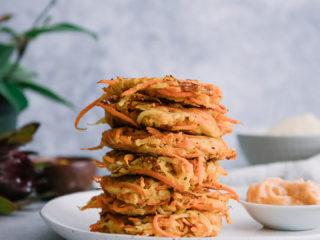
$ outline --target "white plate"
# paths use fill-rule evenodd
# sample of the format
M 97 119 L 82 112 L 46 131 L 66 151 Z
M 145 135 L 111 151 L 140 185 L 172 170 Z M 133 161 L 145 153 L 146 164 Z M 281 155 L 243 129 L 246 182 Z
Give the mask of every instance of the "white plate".
M 98 220 L 98 210 L 92 209 L 80 212 L 79 207 L 84 206 L 92 196 L 97 195 L 101 192 L 99 191 L 87 191 L 63 196 L 52 200 L 45 205 L 41 211 L 41 215 L 45 222 L 57 233 L 68 240 L 146 240 L 154 237 L 146 237 L 115 234 L 107 234 L 92 232 L 89 231 L 89 226 Z M 319 228 L 307 231 L 278 231 L 267 229 L 252 219 L 241 205 L 233 201 L 231 204 L 231 208 L 230 212 L 233 219 L 233 224 L 225 224 L 220 232 L 218 237 L 212 239 L 235 240 L 265 240 L 270 239 L 275 240 L 286 239 L 284 240 L 299 239 L 320 239 L 320 230 Z M 159 239 L 169 239 L 167 238 L 156 238 Z M 188 240 L 193 238 L 184 238 Z M 199 240 L 203 238 L 195 238 Z

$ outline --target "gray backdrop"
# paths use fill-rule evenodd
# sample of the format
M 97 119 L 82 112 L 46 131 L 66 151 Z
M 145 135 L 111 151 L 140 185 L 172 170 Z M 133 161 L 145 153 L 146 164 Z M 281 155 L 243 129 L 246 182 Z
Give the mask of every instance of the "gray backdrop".
M 100 86 L 95 85 L 96 81 L 117 76 L 129 77 L 173 75 L 180 78 L 193 78 L 220 86 L 225 94 L 223 102 L 230 110 L 229 116 L 238 119 L 248 127 L 255 125 L 270 125 L 287 116 L 308 112 L 313 112 L 319 116 L 319 95 L 320 29 L 320 1 L 304 0 L 245 0 L 241 1 L 233 0 L 107 0 L 61 0 L 51 12 L 56 22 L 68 21 L 83 25 L 99 34 L 99 40 L 95 41 L 87 36 L 80 34 L 58 34 L 42 36 L 31 44 L 23 64 L 38 73 L 37 81 L 55 90 L 72 101 L 76 106 L 74 110 L 47 100 L 33 93 L 28 93 L 30 107 L 21 114 L 19 125 L 35 120 L 39 121 L 43 124 L 33 143 L 26 148 L 38 151 L 43 155 L 86 154 L 98 157 L 105 151 L 95 152 L 81 152 L 79 148 L 99 144 L 99 134 L 107 126 L 91 127 L 87 132 L 78 132 L 74 129 L 73 124 L 76 114 L 88 103 L 101 94 Z M 10 24 L 21 31 L 30 26 L 35 17 L 48 1 L 41 0 L 0 0 L 0 13 L 13 13 L 15 17 Z M 89 122 L 95 122 L 102 114 L 102 109 L 93 110 L 81 123 L 82 127 Z M 223 162 L 227 168 L 237 167 L 246 165 L 246 161 L 240 151 L 239 158 L 235 161 Z M 237 146 L 234 136 L 227 136 L 227 141 L 233 146 Z

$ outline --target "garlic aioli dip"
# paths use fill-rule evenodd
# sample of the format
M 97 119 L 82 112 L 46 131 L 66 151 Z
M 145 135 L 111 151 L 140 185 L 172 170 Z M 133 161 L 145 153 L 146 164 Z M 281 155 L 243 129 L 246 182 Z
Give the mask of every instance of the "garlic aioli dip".
M 247 193 L 247 202 L 260 203 L 258 204 L 280 205 L 284 205 L 288 206 L 293 205 L 315 205 L 320 204 L 320 185 L 314 182 L 310 181 L 305 181 L 301 179 L 295 182 L 286 181 L 279 178 L 266 178 L 263 182 L 251 185 Z
M 306 114 L 299 116 L 288 118 L 278 123 L 272 127 L 271 127 L 267 133 L 267 135 L 276 136 L 303 136 L 316 135 L 320 135 L 320 120 L 314 115 L 310 113 L 306 113 Z

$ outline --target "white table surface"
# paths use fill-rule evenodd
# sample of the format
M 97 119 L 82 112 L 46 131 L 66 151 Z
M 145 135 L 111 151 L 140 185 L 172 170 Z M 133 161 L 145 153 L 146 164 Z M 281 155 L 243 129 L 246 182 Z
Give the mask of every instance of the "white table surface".
M 64 240 L 51 230 L 44 222 L 41 218 L 39 213 L 41 208 L 44 206 L 45 202 L 41 202 L 39 203 L 35 203 L 28 206 L 24 209 L 13 213 L 9 215 L 0 215 L 0 240 Z

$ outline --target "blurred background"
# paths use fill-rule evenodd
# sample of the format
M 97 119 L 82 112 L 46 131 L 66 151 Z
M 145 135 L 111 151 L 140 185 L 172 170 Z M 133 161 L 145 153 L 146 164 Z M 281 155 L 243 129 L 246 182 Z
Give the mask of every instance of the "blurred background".
M 41 126 L 34 139 L 26 148 L 36 151 L 43 155 L 87 155 L 100 158 L 105 151 L 91 152 L 80 151 L 81 147 L 96 146 L 100 140 L 100 134 L 107 126 L 89 127 L 87 131 L 78 132 L 74 128 L 74 119 L 80 110 L 102 93 L 101 86 L 94 84 L 99 80 L 118 76 L 127 77 L 156 76 L 160 77 L 171 74 L 179 78 L 190 78 L 218 85 L 223 90 L 224 96 L 223 103 L 230 111 L 228 115 L 242 122 L 245 126 L 236 126 L 235 132 L 249 126 L 269 126 L 286 117 L 307 112 L 312 112 L 319 116 L 320 100 L 319 96 L 320 82 L 318 78 L 320 71 L 320 1 L 278 0 L 237 1 L 207 0 L 198 1 L 186 0 L 97 0 L 93 1 L 79 0 L 60 0 L 50 13 L 53 17 L 53 22 L 74 22 L 97 33 L 99 37 L 97 41 L 79 33 L 69 34 L 59 33 L 40 38 L 31 43 L 22 64 L 28 68 L 37 72 L 36 81 L 52 89 L 75 104 L 74 110 L 27 91 L 30 106 L 19 116 L 19 126 L 34 120 L 40 122 Z M 7 25 L 21 31 L 29 28 L 38 13 L 47 5 L 47 1 L 39 0 L 20 1 L 16 0 L 1 0 L 0 14 L 12 13 L 14 17 Z M 238 146 L 234 134 L 226 137 L 228 144 L 237 148 L 239 155 L 236 161 L 223 161 L 222 165 L 229 169 L 248 165 Z M 80 126 L 96 122 L 103 114 L 102 109 L 94 109 L 81 121 Z

